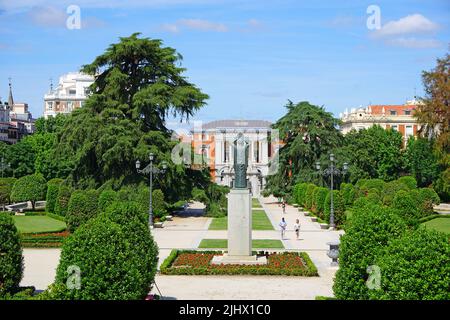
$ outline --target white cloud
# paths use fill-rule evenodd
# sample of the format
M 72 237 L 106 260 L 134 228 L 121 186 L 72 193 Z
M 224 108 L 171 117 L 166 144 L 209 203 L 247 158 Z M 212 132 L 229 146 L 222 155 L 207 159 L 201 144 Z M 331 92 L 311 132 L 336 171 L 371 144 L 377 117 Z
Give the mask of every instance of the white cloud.
M 419 35 L 430 34 L 434 33 L 439 29 L 439 25 L 433 22 L 422 15 L 416 13 L 399 19 L 387 22 L 378 30 L 373 31 L 368 35 L 373 39 L 382 40 L 384 44 L 391 46 L 415 49 L 437 48 L 442 46 L 442 44 L 439 40 L 431 38 L 421 38 L 416 36 Z
M 225 25 L 221 23 L 217 23 L 206 20 L 196 19 L 182 19 L 178 21 L 179 25 L 183 26 L 187 28 L 199 30 L 204 31 L 209 31 L 224 32 L 228 31 L 228 29 Z
M 187 29 L 204 31 L 223 32 L 227 32 L 228 28 L 224 24 L 200 19 L 181 19 L 173 23 L 166 23 L 161 25 L 160 28 L 161 30 L 173 33 L 178 33 L 183 29 Z
M 405 38 L 401 37 L 403 38 L 395 38 L 386 40 L 386 44 L 399 47 L 412 48 L 418 49 L 433 48 L 437 48 L 442 46 L 443 45 L 440 41 L 433 39 L 418 39 L 413 37 L 409 38 Z
M 413 14 L 402 18 L 398 20 L 390 21 L 383 25 L 380 30 L 375 30 L 373 34 L 377 37 L 381 37 L 394 36 L 408 34 L 428 33 L 436 31 L 439 27 L 438 25 L 420 14 Z
M 34 7 L 30 10 L 28 14 L 33 23 L 40 26 L 51 27 L 64 27 L 67 18 L 67 14 L 62 10 L 58 8 L 51 6 L 46 6 L 44 7 Z

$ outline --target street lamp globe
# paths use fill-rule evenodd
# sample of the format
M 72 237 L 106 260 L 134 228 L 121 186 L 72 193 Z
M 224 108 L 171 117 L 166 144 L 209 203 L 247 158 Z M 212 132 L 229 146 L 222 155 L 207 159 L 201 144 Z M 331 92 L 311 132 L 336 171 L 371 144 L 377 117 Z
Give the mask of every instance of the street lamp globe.
M 136 169 L 139 169 L 140 167 L 140 162 L 138 159 L 136 162 Z
M 149 160 L 152 161 L 154 160 L 154 155 L 155 154 L 151 153 L 149 155 Z
M 345 162 L 343 165 L 343 169 L 345 173 L 348 169 L 348 163 Z
M 319 170 L 320 170 L 321 166 L 319 161 L 317 161 L 316 164 L 316 169 Z
M 332 152 L 330 155 L 330 161 L 333 162 L 334 162 L 335 158 L 334 159 L 334 155 Z

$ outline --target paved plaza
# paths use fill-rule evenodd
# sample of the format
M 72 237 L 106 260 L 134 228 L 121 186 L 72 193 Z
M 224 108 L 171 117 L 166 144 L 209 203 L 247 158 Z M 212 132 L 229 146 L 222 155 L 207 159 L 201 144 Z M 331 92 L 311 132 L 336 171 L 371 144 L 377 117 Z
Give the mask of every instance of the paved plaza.
M 338 239 L 342 231 L 331 231 L 321 229 L 319 224 L 311 220 L 296 208 L 286 205 L 286 214 L 282 214 L 282 209 L 273 197 L 259 199 L 275 229 L 268 231 L 252 231 L 253 239 L 282 239 L 278 225 L 283 216 L 288 224 L 287 230 L 283 244 L 287 250 L 300 250 L 308 253 L 318 270 L 319 277 L 259 276 L 185 276 L 157 275 L 155 280 L 158 288 L 164 297 L 168 299 L 279 299 L 314 299 L 317 295 L 332 296 L 332 286 L 333 278 L 337 268 L 330 266 L 331 259 L 326 255 L 328 248 L 326 243 Z M 160 250 L 158 267 L 174 248 L 181 249 L 196 249 L 203 238 L 216 239 L 225 239 L 228 233 L 223 230 L 207 230 L 212 219 L 201 215 L 202 204 L 193 203 L 186 212 L 165 223 L 164 228 L 152 230 Z M 54 279 L 55 273 L 59 258 L 60 249 L 24 249 L 25 271 L 21 285 L 25 286 L 32 285 L 41 290 L 45 289 Z M 301 228 L 300 237 L 297 241 L 293 227 L 296 219 L 300 220 Z M 152 291 L 159 294 L 156 286 Z

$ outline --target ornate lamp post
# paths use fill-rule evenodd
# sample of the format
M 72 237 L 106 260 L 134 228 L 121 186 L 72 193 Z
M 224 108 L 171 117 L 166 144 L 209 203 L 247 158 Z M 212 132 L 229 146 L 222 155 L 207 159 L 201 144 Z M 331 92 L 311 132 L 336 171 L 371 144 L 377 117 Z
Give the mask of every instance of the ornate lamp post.
M 150 187 L 149 208 L 149 228 L 152 229 L 153 227 L 153 217 L 152 198 L 153 178 L 153 174 L 164 174 L 167 168 L 167 166 L 166 162 L 162 162 L 162 169 L 159 169 L 153 166 L 154 154 L 150 152 L 149 157 L 150 162 L 144 169 L 140 170 L 140 165 L 141 165 L 139 160 L 136 161 L 136 166 L 137 172 L 145 175 L 149 175 Z
M 330 166 L 324 170 L 322 172 L 321 170 L 321 166 L 319 161 L 316 162 L 316 168 L 319 173 L 320 174 L 324 176 L 330 176 L 330 198 L 331 202 L 330 207 L 330 228 L 333 229 L 335 228 L 334 205 L 333 199 L 334 177 L 336 175 L 345 175 L 348 169 L 348 164 L 346 163 L 343 164 L 343 168 L 341 170 L 337 168 L 336 168 L 334 163 L 335 161 L 334 154 L 330 154 Z

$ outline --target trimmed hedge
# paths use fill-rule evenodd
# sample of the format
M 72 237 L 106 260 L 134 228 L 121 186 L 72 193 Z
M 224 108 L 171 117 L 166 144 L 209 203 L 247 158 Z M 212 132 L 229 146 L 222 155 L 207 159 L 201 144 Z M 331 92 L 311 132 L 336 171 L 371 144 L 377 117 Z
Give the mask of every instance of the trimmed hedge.
M 325 203 L 327 195 L 328 195 L 329 191 L 327 188 L 323 187 L 318 187 L 315 192 L 314 206 L 315 212 L 316 213 L 322 218 L 324 218 L 324 211 L 326 203 Z
M 77 190 L 73 192 L 70 198 L 69 204 L 66 216 L 67 225 L 69 232 L 74 232 L 78 227 L 85 223 L 90 219 L 96 216 L 98 208 L 97 203 L 96 191 L 94 190 L 85 191 L 81 190 Z
M 314 195 L 315 189 L 318 187 L 313 184 L 308 184 L 306 190 L 305 196 L 304 207 L 310 210 L 312 209 L 313 202 L 314 198 Z
M 342 183 L 340 187 L 340 191 L 344 201 L 345 205 L 352 205 L 355 200 L 356 196 L 356 192 L 355 188 L 352 184 L 348 183 Z
M 140 210 L 140 206 L 134 203 L 115 203 L 108 208 L 106 212 L 90 220 L 78 228 L 64 243 L 54 285 L 46 293 L 45 299 L 96 300 L 142 300 L 150 291 L 156 269 L 158 251 L 146 223 L 142 223 L 145 218 Z M 77 290 L 66 289 L 66 283 L 69 277 L 67 270 L 72 265 L 79 266 L 81 273 L 81 287 Z
M 118 200 L 118 197 L 117 192 L 111 189 L 106 189 L 100 193 L 98 200 L 98 210 L 101 212 L 105 211 L 109 205 Z
M 405 185 L 411 190 L 413 189 L 417 189 L 417 182 L 415 178 L 411 176 L 403 176 L 399 178 L 396 180 L 400 183 L 402 183 Z
M 341 238 L 339 261 L 340 267 L 336 273 L 333 288 L 335 296 L 339 299 L 357 300 L 369 298 L 369 290 L 365 283 L 368 278 L 367 268 L 375 263 L 375 259 L 383 248 L 388 244 L 390 240 L 400 237 L 407 229 L 404 222 L 393 209 L 388 208 L 368 203 L 368 205 L 354 208 L 351 221 L 346 228 L 346 232 Z
M 69 203 L 72 191 L 73 190 L 69 187 L 65 185 L 60 185 L 57 197 L 55 206 L 54 213 L 60 216 L 65 217 L 67 213 Z
M 416 231 L 407 233 L 399 239 L 394 239 L 376 260 L 376 264 L 380 267 L 382 274 L 380 285 L 380 290 L 370 290 L 369 297 L 373 299 L 396 300 L 450 300 L 450 292 L 449 288 L 450 280 L 450 244 L 446 235 L 436 231 L 420 228 Z
M 345 221 L 345 204 L 343 198 L 338 190 L 333 190 L 334 217 L 336 226 L 342 226 Z M 324 220 L 328 223 L 330 218 L 331 198 L 331 192 L 328 192 L 325 200 L 324 209 Z
M 58 195 L 60 186 L 63 181 L 64 180 L 56 178 L 48 181 L 47 185 L 46 204 L 46 211 L 50 213 L 54 213 L 55 209 L 55 207 Z
M 12 218 L 9 214 L 4 213 L 0 213 L 0 297 L 10 293 L 15 293 L 19 287 L 20 282 L 23 276 L 23 271 L 24 267 L 23 264 L 22 249 L 20 243 L 20 236 Z
M 399 190 L 395 195 L 393 199 L 392 206 L 393 208 L 397 209 L 398 213 L 404 220 L 407 224 L 412 226 L 417 225 L 418 221 L 423 215 L 420 204 L 418 198 L 419 194 L 416 190 L 412 190 L 408 192 L 407 191 Z
M 294 193 L 295 191 L 294 196 L 296 203 L 303 207 L 305 206 L 306 190 L 307 192 L 308 183 L 300 183 L 295 186 Z

